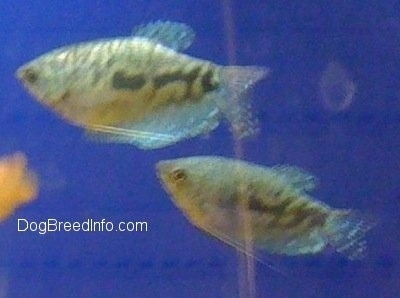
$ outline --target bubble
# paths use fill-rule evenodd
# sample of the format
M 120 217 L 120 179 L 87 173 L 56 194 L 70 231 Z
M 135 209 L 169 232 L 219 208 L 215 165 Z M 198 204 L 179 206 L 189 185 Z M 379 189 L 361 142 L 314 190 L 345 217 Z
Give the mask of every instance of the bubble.
M 324 108 L 329 111 L 336 112 L 344 111 L 350 107 L 354 100 L 354 96 L 356 91 L 356 86 L 351 77 L 349 73 L 340 63 L 333 61 L 328 64 L 326 68 L 323 72 L 319 82 L 319 98 Z

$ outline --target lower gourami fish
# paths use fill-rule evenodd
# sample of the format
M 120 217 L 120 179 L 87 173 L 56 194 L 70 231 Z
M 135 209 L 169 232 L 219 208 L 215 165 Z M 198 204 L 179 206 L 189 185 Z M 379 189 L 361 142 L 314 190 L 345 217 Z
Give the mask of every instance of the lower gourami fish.
M 179 23 L 158 21 L 136 28 L 133 36 L 91 41 L 63 47 L 47 53 L 20 67 L 17 71 L 17 76 L 28 90 L 42 103 L 73 124 L 84 128 L 88 134 L 102 141 L 130 143 L 144 149 L 158 148 L 173 144 L 181 140 L 206 133 L 216 128 L 223 116 L 229 120 L 236 135 L 240 137 L 253 134 L 256 129 L 249 107 L 249 103 L 243 96 L 249 88 L 268 73 L 268 68 L 252 66 L 221 66 L 208 61 L 192 57 L 179 52 L 190 46 L 194 39 L 194 32 L 189 26 Z
M 359 259 L 365 255 L 366 245 L 364 234 L 372 227 L 372 223 L 364 219 L 353 210 L 332 208 L 308 195 L 308 191 L 314 188 L 316 179 L 311 175 L 296 167 L 282 166 L 267 168 L 243 161 L 219 157 L 203 156 L 161 161 L 156 165 L 157 173 L 164 187 L 177 205 L 192 224 L 225 242 L 243 251 L 245 250 L 245 231 L 243 227 L 243 215 L 239 212 L 245 212 L 248 218 L 253 244 L 256 249 L 278 254 L 291 255 L 313 254 L 321 251 L 329 245 L 350 259 Z
M 27 161 L 26 156 L 22 153 L 18 152 L 8 157 L 4 157 L 0 159 L 0 222 L 6 219 L 14 213 L 15 209 L 35 199 L 38 194 L 38 182 L 35 174 L 27 168 Z

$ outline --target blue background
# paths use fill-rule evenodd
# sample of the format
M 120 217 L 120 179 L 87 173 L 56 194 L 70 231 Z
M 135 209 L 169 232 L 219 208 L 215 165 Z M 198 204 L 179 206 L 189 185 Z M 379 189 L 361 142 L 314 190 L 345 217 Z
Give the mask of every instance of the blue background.
M 135 25 L 158 19 L 181 21 L 193 27 L 197 33 L 197 40 L 187 53 L 222 64 L 228 64 L 226 36 L 221 1 L 190 0 L 180 1 L 55 1 L 51 0 L 31 1 L 1 0 L 0 5 L 0 156 L 23 150 L 41 179 L 41 192 L 37 201 L 17 211 L 15 215 L 0 225 L 0 295 L 7 297 L 238 297 L 238 257 L 234 249 L 195 229 L 174 206 L 159 184 L 154 173 L 154 163 L 161 159 L 204 154 L 233 156 L 233 141 L 225 124 L 207 137 L 199 137 L 161 150 L 141 151 L 129 145 L 91 143 L 84 138 L 81 129 L 69 125 L 32 99 L 14 77 L 15 68 L 31 59 L 58 46 L 97 38 L 129 35 Z M 400 125 L 400 6 L 398 1 L 232 1 L 235 25 L 237 63 L 243 65 L 263 65 L 272 68 L 272 76 L 258 84 L 253 94 L 256 110 L 261 122 L 261 134 L 245 144 L 245 159 L 266 165 L 291 164 L 306 168 L 322 181 L 313 195 L 332 206 L 358 209 L 379 218 L 379 225 L 368 234 L 369 256 L 361 262 L 351 262 L 332 252 L 301 258 L 272 258 L 289 273 L 282 275 L 261 264 L 256 264 L 256 284 L 259 297 L 398 297 L 400 290 L 399 275 Z M 17 232 L 17 218 L 39 221 L 49 218 L 72 221 L 92 219 L 149 221 L 148 233 L 51 233 L 44 235 Z M 323 72 L 331 61 L 341 63 L 358 87 L 353 102 L 345 111 L 328 111 L 321 102 L 318 84 Z

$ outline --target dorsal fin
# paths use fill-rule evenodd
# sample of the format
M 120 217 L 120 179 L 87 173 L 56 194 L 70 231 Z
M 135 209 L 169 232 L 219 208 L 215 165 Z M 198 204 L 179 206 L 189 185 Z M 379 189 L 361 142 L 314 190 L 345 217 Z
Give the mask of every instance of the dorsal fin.
M 193 29 L 187 25 L 182 23 L 167 21 L 156 21 L 151 23 L 135 27 L 133 31 L 133 35 L 139 37 L 143 37 L 155 42 L 163 45 L 177 51 L 181 51 L 186 49 L 193 43 L 195 36 Z
M 297 167 L 282 165 L 278 166 L 272 167 L 272 170 L 278 175 L 283 178 L 286 182 L 290 184 L 297 189 L 301 191 L 310 191 L 316 187 L 317 182 L 317 178 L 311 174 Z

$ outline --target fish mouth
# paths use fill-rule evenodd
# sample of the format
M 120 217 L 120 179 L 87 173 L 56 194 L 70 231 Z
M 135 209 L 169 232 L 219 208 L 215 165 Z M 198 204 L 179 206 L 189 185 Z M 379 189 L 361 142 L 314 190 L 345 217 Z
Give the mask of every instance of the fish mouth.
M 160 161 L 155 164 L 156 171 L 157 176 L 161 181 L 165 181 L 166 177 L 170 171 L 171 167 L 171 163 L 167 161 Z
M 32 86 L 33 88 L 33 84 L 37 81 L 37 75 L 29 72 L 29 68 L 28 68 L 25 66 L 21 66 L 16 70 L 15 75 L 16 79 L 30 92 L 33 93 Z
M 28 63 L 21 66 L 16 70 L 15 75 L 17 79 L 24 83 L 24 85 L 31 85 L 35 84 L 39 80 L 40 74 L 38 70 L 33 66 Z
M 20 67 L 16 70 L 14 76 L 15 74 L 15 78 L 16 78 L 20 81 L 25 84 L 24 75 L 26 67 L 22 66 Z
M 171 170 L 172 166 L 171 162 L 167 161 L 158 161 L 155 166 L 156 170 L 156 174 L 161 185 L 164 190 L 165 191 L 172 196 L 172 193 L 170 187 L 170 183 L 168 177 Z
M 171 183 L 171 177 L 170 175 L 176 167 L 176 163 L 175 160 L 164 160 L 157 162 L 155 166 L 158 179 L 165 185 L 167 185 Z

